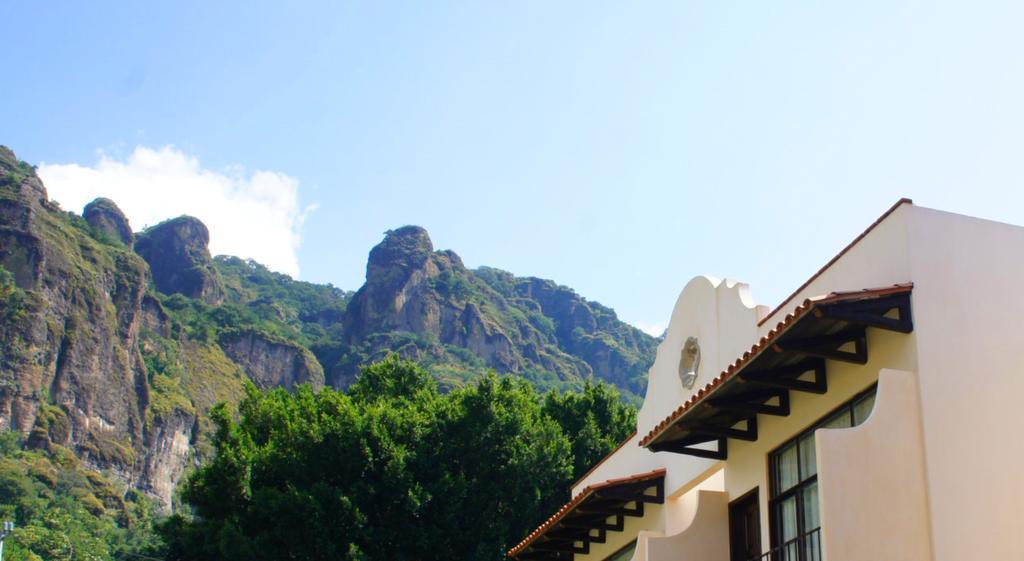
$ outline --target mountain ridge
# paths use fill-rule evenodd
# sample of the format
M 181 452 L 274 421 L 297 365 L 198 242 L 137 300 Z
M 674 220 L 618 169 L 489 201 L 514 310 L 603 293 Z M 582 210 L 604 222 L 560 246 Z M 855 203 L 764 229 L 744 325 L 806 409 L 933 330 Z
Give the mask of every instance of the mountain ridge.
M 345 388 L 362 367 L 392 353 L 421 362 L 445 389 L 460 386 L 491 370 L 526 379 L 540 389 L 578 389 L 591 380 L 616 384 L 630 402 L 639 400 L 658 340 L 618 320 L 613 311 L 549 280 L 517 276 L 488 266 L 469 270 L 453 250 L 435 250 L 427 232 L 417 225 L 391 229 L 369 254 L 365 284 L 355 292 L 289 278 L 248 259 L 209 255 L 209 230 L 195 217 L 177 217 L 135 233 L 113 200 L 96 199 L 79 216 L 52 203 L 33 168 L 0 146 L 0 382 L 0 417 L 4 427 L 28 434 L 30 447 L 72 449 L 87 467 L 102 470 L 156 498 L 166 511 L 174 508 L 176 483 L 209 456 L 210 410 L 217 402 L 238 403 L 250 383 L 262 388 L 308 386 Z

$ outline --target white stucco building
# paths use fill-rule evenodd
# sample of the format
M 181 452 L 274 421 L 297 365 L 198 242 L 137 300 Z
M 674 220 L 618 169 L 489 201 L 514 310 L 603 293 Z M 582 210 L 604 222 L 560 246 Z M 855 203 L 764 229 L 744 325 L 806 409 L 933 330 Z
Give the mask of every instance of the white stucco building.
M 977 559 L 1024 559 L 1024 468 L 1024 421 L 1019 411 L 1024 388 L 1024 228 L 928 209 L 902 199 L 774 310 L 754 305 L 745 284 L 705 277 L 695 278 L 682 290 L 650 374 L 646 398 L 639 413 L 636 433 L 574 485 L 571 501 L 508 553 L 520 560 L 748 561 L 752 559 L 850 561 L 963 561 Z

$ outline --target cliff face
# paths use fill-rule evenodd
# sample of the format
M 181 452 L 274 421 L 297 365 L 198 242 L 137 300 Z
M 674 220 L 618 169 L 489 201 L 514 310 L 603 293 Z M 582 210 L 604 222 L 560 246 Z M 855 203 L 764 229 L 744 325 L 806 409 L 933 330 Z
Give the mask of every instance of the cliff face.
M 142 441 L 142 415 L 149 396 L 137 349 L 138 313 L 149 277 L 145 263 L 127 248 L 101 244 L 87 235 L 88 225 L 69 216 L 47 200 L 45 190 L 32 169 L 17 161 L 9 149 L 0 154 L 3 179 L 0 189 L 0 264 L 12 280 L 21 301 L 16 310 L 8 308 L 4 329 L 0 331 L 4 351 L 0 367 L 0 412 L 6 425 L 27 432 L 34 426 L 40 405 L 48 400 L 63 410 L 81 456 L 96 465 L 123 470 L 131 458 L 133 448 Z
M 0 421 L 6 427 L 30 433 L 29 443 L 36 446 L 56 444 L 72 447 L 88 465 L 111 470 L 130 482 L 143 476 L 135 461 L 145 453 L 145 412 L 150 396 L 144 367 L 137 347 L 141 305 L 149 278 L 145 263 L 121 243 L 104 243 L 92 237 L 90 227 L 82 218 L 64 212 L 47 200 L 46 192 L 32 168 L 18 161 L 10 151 L 0 148 L 0 273 L 6 279 L 0 335 Z
M 349 343 L 359 341 L 371 333 L 392 330 L 438 332 L 440 325 L 438 300 L 426 290 L 428 279 L 436 278 L 442 270 L 450 270 L 453 264 L 442 255 L 435 255 L 431 241 L 424 229 L 412 225 L 387 233 L 385 239 L 371 250 L 367 266 L 366 283 L 355 295 L 349 305 L 344 320 L 344 329 Z
M 650 358 L 656 350 L 658 340 L 643 332 L 618 320 L 614 311 L 595 302 L 589 302 L 570 289 L 549 280 L 531 278 L 514 279 L 514 290 L 519 299 L 538 303 L 542 315 L 552 319 L 559 348 L 568 354 L 581 358 L 589 365 L 595 377 L 641 395 L 646 385 L 646 372 L 651 364 Z
M 151 268 L 132 248 L 128 221 L 111 201 L 101 200 L 88 205 L 88 221 L 49 202 L 45 189 L 31 167 L 17 160 L 10 150 L 0 147 L 0 425 L 27 433 L 29 445 L 37 447 L 64 446 L 72 449 L 87 466 L 108 471 L 155 496 L 165 508 L 171 508 L 174 486 L 193 460 L 202 414 L 218 400 L 237 400 L 243 393 L 244 373 L 215 346 L 181 337 L 182 328 L 148 290 Z M 154 360 L 154 341 L 162 348 L 171 344 L 177 352 L 162 362 Z
M 156 225 L 139 234 L 134 250 L 149 264 L 157 290 L 166 294 L 180 294 L 214 305 L 224 301 L 223 288 L 208 249 L 209 235 L 207 227 L 197 219 L 186 215 Z
M 394 332 L 408 332 L 434 339 L 441 343 L 467 349 L 490 366 L 504 372 L 517 372 L 521 362 L 512 340 L 497 322 L 481 313 L 477 303 L 470 298 L 470 290 L 482 288 L 465 268 L 458 256 L 452 252 L 435 252 L 427 232 L 420 227 L 408 226 L 387 233 L 384 240 L 371 250 L 367 267 L 366 283 L 353 297 L 347 309 L 343 324 L 348 343 L 357 345 L 368 341 L 375 334 Z M 466 284 L 456 288 L 452 283 Z M 374 347 L 375 354 L 383 349 Z
M 225 333 L 219 337 L 220 345 L 230 359 L 241 366 L 257 387 L 265 388 L 283 387 L 290 390 L 300 384 L 310 384 L 315 390 L 324 387 L 324 370 L 310 351 L 298 345 L 284 340 L 274 339 L 256 331 L 244 330 Z

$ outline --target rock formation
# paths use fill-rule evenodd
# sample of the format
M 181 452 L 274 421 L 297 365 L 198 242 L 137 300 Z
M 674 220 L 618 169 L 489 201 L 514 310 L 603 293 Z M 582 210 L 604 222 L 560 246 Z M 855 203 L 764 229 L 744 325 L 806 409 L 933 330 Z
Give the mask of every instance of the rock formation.
M 290 390 L 300 384 L 308 384 L 316 390 L 324 387 L 324 374 L 323 369 L 311 352 L 296 344 L 283 340 L 277 340 L 259 332 L 250 330 L 237 330 L 222 334 L 219 339 L 220 345 L 228 357 L 243 368 L 250 379 L 260 388 L 283 387 Z
M 524 373 L 542 385 L 570 384 L 592 377 L 612 382 L 630 393 L 642 394 L 645 373 L 657 340 L 619 321 L 612 310 L 582 298 L 567 288 L 542 279 L 518 278 L 501 270 L 486 268 L 470 271 L 453 251 L 435 251 L 426 230 L 417 226 L 406 226 L 386 233 L 383 241 L 370 251 L 364 286 L 351 298 L 345 313 L 343 334 L 351 348 L 347 362 L 332 370 L 331 383 L 342 386 L 356 374 L 357 364 L 376 359 L 389 351 L 428 363 L 462 362 L 458 349 L 467 350 L 486 367 L 509 373 Z M 408 332 L 412 339 L 400 335 Z
M 83 217 L 90 226 L 113 240 L 117 240 L 130 247 L 134 242 L 134 236 L 127 219 L 117 205 L 109 199 L 103 198 L 97 198 L 84 207 Z
M 0 427 L 25 432 L 29 447 L 63 446 L 72 449 L 86 465 L 105 470 L 155 496 L 169 510 L 173 491 L 193 455 L 197 427 L 202 424 L 201 415 L 218 399 L 239 399 L 245 375 L 214 346 L 188 341 L 164 341 L 182 349 L 169 364 L 195 387 L 179 389 L 180 395 L 165 390 L 170 379 L 148 370 L 145 357 L 150 341 L 178 337 L 182 330 L 148 291 L 150 268 L 121 235 L 128 224 L 113 204 L 90 204 L 92 224 L 52 204 L 32 167 L 18 161 L 11 151 L 0 146 Z
M 143 439 L 145 409 L 149 395 L 138 346 L 139 312 L 149 278 L 146 263 L 128 248 L 103 245 L 76 228 L 66 213 L 47 201 L 45 190 L 33 171 L 6 149 L 0 156 L 0 265 L 13 279 L 16 290 L 8 294 L 0 337 L 0 416 L 4 426 L 29 432 L 41 418 L 48 428 L 40 433 L 74 447 L 88 463 L 123 473 L 127 480 L 133 477 L 131 465 Z M 56 424 L 69 427 L 58 436 L 48 429 Z M 40 408 L 50 402 L 56 407 L 40 418 Z
M 135 250 L 149 265 L 157 289 L 166 294 L 179 294 L 215 305 L 223 301 L 224 295 L 220 279 L 214 266 L 209 250 L 209 231 L 203 223 L 194 217 L 182 216 L 161 223 L 140 233 L 135 244 Z

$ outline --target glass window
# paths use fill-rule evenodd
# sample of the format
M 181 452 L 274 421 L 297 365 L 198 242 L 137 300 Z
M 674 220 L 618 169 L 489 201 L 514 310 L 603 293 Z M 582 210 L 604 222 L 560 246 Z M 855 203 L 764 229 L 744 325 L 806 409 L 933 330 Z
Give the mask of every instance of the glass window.
M 864 396 L 854 403 L 853 411 L 854 423 L 856 425 L 863 423 L 868 417 L 874 408 L 875 398 L 875 393 L 871 393 Z
M 814 431 L 820 428 L 846 428 L 860 424 L 869 416 L 874 404 L 875 388 L 871 388 L 821 420 L 801 434 L 781 446 L 770 455 L 771 482 L 770 517 L 773 547 L 783 546 L 783 556 L 794 561 L 820 561 L 820 538 L 815 531 L 820 527 L 820 513 L 818 493 Z
M 817 482 L 815 480 L 806 487 L 801 494 L 802 498 L 803 516 L 803 520 L 805 527 L 812 529 L 820 527 L 819 507 Z
M 805 479 L 816 474 L 816 454 L 814 436 L 810 434 L 799 439 L 798 443 L 800 454 L 800 466 L 801 480 Z
M 843 411 L 838 412 L 814 428 L 825 428 L 834 429 L 849 428 L 853 425 L 849 405 L 842 410 Z M 811 436 L 813 440 L 813 434 Z
M 780 490 L 786 490 L 791 488 L 800 482 L 798 460 L 798 452 L 796 442 L 778 453 L 775 460 L 777 478 L 776 476 L 777 485 Z
M 779 529 L 781 541 L 786 542 L 795 538 L 798 536 L 798 531 L 797 504 L 795 496 L 790 496 L 780 502 L 778 506 L 779 520 Z

